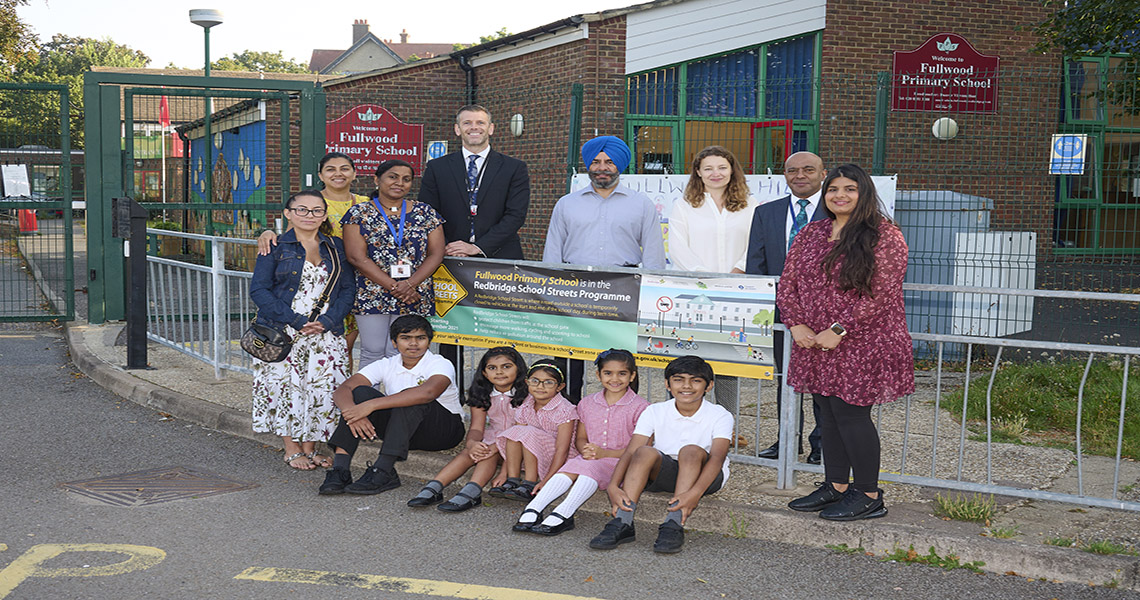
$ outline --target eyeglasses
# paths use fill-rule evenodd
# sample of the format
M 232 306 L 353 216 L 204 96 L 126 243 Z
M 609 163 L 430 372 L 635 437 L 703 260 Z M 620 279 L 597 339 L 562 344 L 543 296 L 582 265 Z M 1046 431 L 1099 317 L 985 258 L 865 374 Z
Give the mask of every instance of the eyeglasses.
M 304 207 L 294 207 L 288 208 L 299 216 L 305 216 L 312 215 L 318 217 L 324 217 L 327 213 L 327 209 L 323 208 L 315 208 L 311 209 Z
M 540 387 L 549 388 L 555 387 L 560 383 L 556 380 L 551 379 L 549 380 L 541 380 L 532 377 L 526 380 L 528 384 L 536 387 Z

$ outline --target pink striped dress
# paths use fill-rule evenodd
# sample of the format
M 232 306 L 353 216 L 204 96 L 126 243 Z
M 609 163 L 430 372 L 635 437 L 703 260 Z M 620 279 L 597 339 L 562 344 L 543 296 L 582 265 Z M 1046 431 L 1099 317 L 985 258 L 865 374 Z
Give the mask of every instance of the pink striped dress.
M 545 478 L 554 456 L 558 426 L 564 423 L 576 421 L 578 417 L 576 407 L 559 393 L 539 410 L 535 409 L 533 396 L 529 396 L 515 411 L 515 425 L 500 432 L 496 440 L 499 451 L 503 457 L 506 453 L 507 440 L 519 442 L 538 459 L 539 479 Z M 569 458 L 577 455 L 572 433 L 569 452 Z
M 615 405 L 608 405 L 602 391 L 583 398 L 577 408 L 579 417 L 586 430 L 588 441 L 604 449 L 611 450 L 623 449 L 629 444 L 637 421 L 641 414 L 649 405 L 648 401 L 637 394 L 628 388 L 626 393 Z M 600 489 L 606 490 L 619 458 L 601 458 L 590 460 L 577 456 L 568 460 L 559 472 L 590 477 L 598 482 Z
M 515 413 L 517 409 L 511 405 L 513 391 L 503 392 L 492 390 L 490 395 L 491 405 L 487 412 L 487 421 L 485 425 L 482 442 L 489 445 L 494 444 L 500 432 L 515 424 Z

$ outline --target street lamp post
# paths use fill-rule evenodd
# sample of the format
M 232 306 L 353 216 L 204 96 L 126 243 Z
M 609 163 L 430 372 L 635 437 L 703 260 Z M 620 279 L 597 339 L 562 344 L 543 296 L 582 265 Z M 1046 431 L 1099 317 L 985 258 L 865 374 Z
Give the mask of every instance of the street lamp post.
M 212 100 L 207 93 L 204 99 L 204 136 L 203 140 L 206 159 L 203 175 L 205 179 L 204 196 L 207 205 L 211 204 L 213 199 L 213 183 L 212 179 L 213 167 L 213 145 L 211 128 L 212 106 Z M 210 28 L 222 24 L 223 18 L 222 12 L 214 9 L 191 9 L 189 13 L 190 21 L 204 29 L 204 42 L 205 58 L 204 75 L 208 78 L 211 72 L 210 49 Z M 212 209 L 207 209 L 205 223 L 205 235 L 213 235 Z M 210 255 L 211 249 L 207 243 L 206 253 Z

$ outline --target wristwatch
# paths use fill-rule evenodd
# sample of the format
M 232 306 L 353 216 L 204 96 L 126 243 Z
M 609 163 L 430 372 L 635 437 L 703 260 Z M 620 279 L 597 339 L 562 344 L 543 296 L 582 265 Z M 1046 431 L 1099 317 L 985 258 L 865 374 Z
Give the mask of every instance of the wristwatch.
M 830 330 L 837 335 L 841 337 L 845 336 L 847 333 L 847 331 L 840 323 L 836 322 L 831 325 Z

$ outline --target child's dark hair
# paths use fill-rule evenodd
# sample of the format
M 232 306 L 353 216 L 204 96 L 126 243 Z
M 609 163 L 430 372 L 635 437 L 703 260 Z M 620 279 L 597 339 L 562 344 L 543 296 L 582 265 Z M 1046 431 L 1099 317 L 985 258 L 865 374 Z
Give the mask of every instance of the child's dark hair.
M 304 189 L 288 197 L 284 204 L 284 208 L 289 209 L 297 199 L 304 197 L 312 197 L 320 200 L 327 210 L 327 202 L 320 191 L 315 189 Z M 319 227 L 318 231 L 327 236 L 331 236 L 333 231 L 331 223 L 326 216 Z
M 481 358 L 466 397 L 466 403 L 473 408 L 489 409 L 491 405 L 491 393 L 494 389 L 493 384 L 485 377 L 484 372 L 490 359 L 501 356 L 505 356 L 516 365 L 517 373 L 516 378 L 512 385 L 512 396 L 511 403 L 512 407 L 519 407 L 525 400 L 528 393 L 526 382 L 527 366 L 525 360 L 519 352 L 513 348 L 505 346 L 500 346 L 488 350 Z
M 423 330 L 426 334 L 430 341 L 434 334 L 434 329 L 428 320 L 422 316 L 418 315 L 404 315 L 397 318 L 391 323 L 389 332 L 391 341 L 395 341 L 400 334 L 410 333 L 417 330 Z
M 666 366 L 664 375 L 667 382 L 674 375 L 686 374 L 704 379 L 710 383 L 714 383 L 714 373 L 711 366 L 703 359 L 697 356 L 690 355 L 680 357 L 672 361 Z
M 558 358 L 545 358 L 537 361 L 531 365 L 527 371 L 528 376 L 541 369 L 556 377 L 558 384 L 565 384 L 566 360 Z
M 635 358 L 629 350 L 611 348 L 598 354 L 594 363 L 599 372 L 605 363 L 615 361 L 623 363 L 628 370 L 634 375 L 630 383 L 630 388 L 637 394 L 639 387 L 639 381 L 637 377 L 637 368 Z

